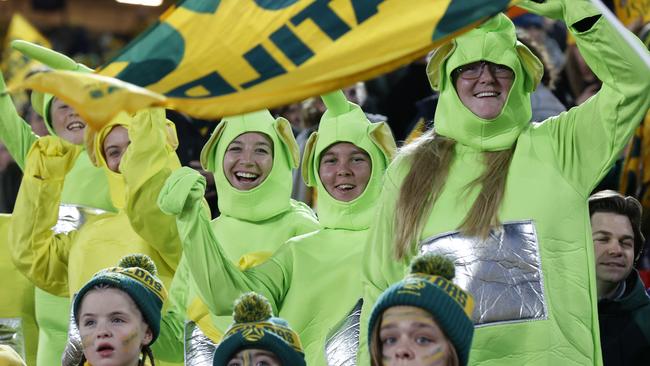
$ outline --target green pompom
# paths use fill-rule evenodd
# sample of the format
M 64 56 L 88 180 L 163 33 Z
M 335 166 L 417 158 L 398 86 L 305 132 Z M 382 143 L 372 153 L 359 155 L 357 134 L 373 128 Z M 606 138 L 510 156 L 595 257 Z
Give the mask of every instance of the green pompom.
M 157 275 L 157 269 L 152 259 L 148 256 L 144 254 L 132 254 L 123 257 L 120 261 L 118 265 L 119 267 L 126 268 L 138 267 L 147 271 L 152 275 L 155 276 Z
M 233 316 L 236 323 L 243 323 L 258 322 L 266 320 L 272 317 L 272 307 L 266 298 L 254 292 L 251 292 L 244 294 L 235 302 Z
M 455 268 L 453 262 L 442 256 L 429 253 L 415 257 L 412 261 L 410 267 L 410 273 L 420 273 L 430 275 L 436 275 L 441 276 L 449 280 L 453 279 L 455 275 Z

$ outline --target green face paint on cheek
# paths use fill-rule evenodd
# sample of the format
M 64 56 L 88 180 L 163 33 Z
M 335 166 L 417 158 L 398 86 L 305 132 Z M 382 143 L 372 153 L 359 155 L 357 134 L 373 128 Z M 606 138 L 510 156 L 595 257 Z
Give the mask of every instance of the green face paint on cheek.
M 136 340 L 138 336 L 138 332 L 136 331 L 134 331 L 126 336 L 126 337 L 122 339 L 122 345 L 127 346 L 135 340 Z
M 82 336 L 81 341 L 82 341 L 82 345 L 84 349 L 92 347 L 94 338 L 92 335 L 84 335 L 86 336 Z
M 444 365 L 444 361 L 447 359 L 445 350 L 442 345 L 436 345 L 431 351 L 430 355 L 425 355 L 422 359 L 422 365 L 433 366 Z

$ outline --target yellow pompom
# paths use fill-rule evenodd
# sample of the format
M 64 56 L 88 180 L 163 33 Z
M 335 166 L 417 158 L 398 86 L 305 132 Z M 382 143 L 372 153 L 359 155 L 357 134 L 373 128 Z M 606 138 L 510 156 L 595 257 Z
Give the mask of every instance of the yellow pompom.
M 273 316 L 271 306 L 267 299 L 261 295 L 253 292 L 244 294 L 235 302 L 233 316 L 235 322 L 240 323 L 260 322 L 261 321 L 267 320 Z
M 144 254 L 133 254 L 123 257 L 119 262 L 118 266 L 124 268 L 128 268 L 137 267 L 148 271 L 151 275 L 156 276 L 157 272 L 157 269 L 152 259 L 148 256 Z
M 412 261 L 410 267 L 410 273 L 417 273 L 441 276 L 449 280 L 453 279 L 455 275 L 455 268 L 453 262 L 442 256 L 429 253 L 415 257 Z

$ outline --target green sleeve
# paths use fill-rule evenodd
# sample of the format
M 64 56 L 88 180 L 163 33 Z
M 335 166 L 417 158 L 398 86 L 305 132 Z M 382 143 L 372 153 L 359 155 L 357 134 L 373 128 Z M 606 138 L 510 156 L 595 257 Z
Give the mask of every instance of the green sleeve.
M 54 234 L 52 228 L 57 223 L 61 192 L 66 172 L 73 163 L 76 157 L 73 153 L 55 156 L 45 156 L 48 152 L 53 151 L 52 144 L 40 146 L 37 142 L 28 155 L 25 173 L 17 198 L 12 216 L 9 237 L 10 248 L 13 262 L 20 271 L 37 286 L 43 290 L 57 296 L 69 296 L 68 277 L 68 260 L 70 244 L 76 236 L 76 230 L 66 234 Z M 57 139 L 55 136 L 46 139 Z
M 244 292 L 255 291 L 267 297 L 276 313 L 288 288 L 290 281 L 279 260 L 275 256 L 264 264 L 245 271 L 241 270 L 227 258 L 210 225 L 210 216 L 201 203 L 205 188 L 205 179 L 193 169 L 184 167 L 172 173 L 162 190 L 158 202 L 164 212 L 177 215 L 177 224 L 180 238 L 184 248 L 183 254 L 190 269 L 191 279 L 196 286 L 200 297 L 213 315 L 231 315 L 233 302 Z M 278 258 L 286 258 L 287 253 Z
M 0 138 L 13 158 L 23 171 L 24 170 L 25 158 L 31 146 L 38 136 L 34 134 L 29 124 L 22 119 L 16 110 L 12 100 L 9 94 L 3 94 L 6 88 L 2 74 L 0 72 Z
M 394 180 L 393 172 L 398 164 L 404 164 L 404 160 L 393 162 L 393 168 L 386 171 L 381 196 L 381 200 L 378 206 L 379 210 L 370 228 L 370 232 L 364 250 L 361 276 L 363 291 L 363 304 L 360 322 L 360 335 L 357 365 L 370 365 L 367 340 L 368 334 L 368 324 L 372 309 L 377 299 L 389 286 L 403 278 L 405 269 L 403 262 L 395 259 L 394 250 L 394 235 L 393 224 L 395 213 L 395 204 L 399 193 L 399 189 Z
M 543 123 L 533 133 L 540 133 L 544 135 L 543 142 L 537 145 L 540 150 L 551 149 L 547 152 L 554 156 L 553 160 L 572 186 L 583 195 L 588 195 L 599 181 L 606 175 L 650 107 L 650 73 L 647 66 L 606 19 L 602 16 L 587 30 L 579 33 L 574 26 L 570 28 L 575 37 L 577 45 L 586 62 L 602 82 L 602 88 L 597 94 L 582 104 Z M 570 14 L 573 8 L 567 7 L 567 19 L 586 19 L 590 14 Z
M 160 333 L 158 338 L 152 346 L 152 349 L 157 359 L 168 362 L 183 362 L 184 358 L 184 326 L 186 317 L 187 297 L 189 290 L 189 271 L 183 256 L 181 258 L 169 289 L 169 295 L 164 305 L 160 327 Z
M 163 109 L 154 109 L 140 112 L 129 129 L 129 136 L 131 143 L 125 153 L 120 166 L 120 170 L 124 177 L 126 183 L 127 199 L 126 213 L 135 232 L 159 252 L 161 256 L 171 268 L 176 269 L 181 256 L 181 244 L 179 239 L 174 217 L 166 215 L 162 212 L 156 203 L 157 198 L 164 183 L 171 173 L 172 169 L 179 168 L 180 164 L 174 151 L 167 143 L 167 137 L 165 113 Z

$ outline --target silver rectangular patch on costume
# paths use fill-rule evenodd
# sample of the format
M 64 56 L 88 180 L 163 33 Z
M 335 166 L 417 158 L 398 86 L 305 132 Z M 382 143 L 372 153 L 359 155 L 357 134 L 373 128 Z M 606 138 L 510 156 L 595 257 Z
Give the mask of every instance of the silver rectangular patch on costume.
M 25 360 L 25 344 L 23 324 L 21 318 L 0 318 L 0 345 L 5 345 L 9 346 Z
M 454 262 L 456 274 L 453 282 L 472 294 L 475 304 L 472 318 L 476 326 L 485 326 L 503 323 L 539 320 L 547 319 L 548 313 L 544 293 L 543 278 L 538 240 L 533 220 L 506 223 L 491 230 L 488 239 L 484 240 L 464 236 L 459 232 L 444 233 L 424 240 L 420 245 L 420 253 L 435 253 L 446 257 Z
M 336 324 L 327 336 L 324 349 L 328 366 L 356 366 L 356 357 L 359 345 L 360 325 L 360 321 L 363 299 L 359 299 L 347 316 Z
M 197 324 L 193 321 L 188 321 L 185 323 L 184 338 L 184 365 L 189 366 L 212 365 L 213 363 L 214 353 L 217 345 L 208 337 L 203 333 Z

